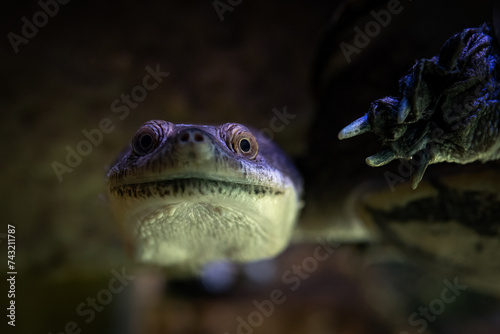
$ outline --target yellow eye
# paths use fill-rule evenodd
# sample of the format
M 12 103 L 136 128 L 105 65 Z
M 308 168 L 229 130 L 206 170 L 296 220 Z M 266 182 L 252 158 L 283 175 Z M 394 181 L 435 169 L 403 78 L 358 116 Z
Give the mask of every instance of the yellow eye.
M 258 151 L 258 143 L 256 139 L 253 135 L 247 128 L 242 125 L 234 123 L 226 123 L 220 127 L 220 133 L 221 139 L 223 139 L 231 150 L 236 153 L 248 159 L 253 160 L 257 157 Z
M 233 150 L 237 153 L 251 160 L 255 159 L 258 153 L 258 144 L 255 138 L 251 133 L 247 132 L 241 132 L 234 136 L 232 141 L 233 145 Z

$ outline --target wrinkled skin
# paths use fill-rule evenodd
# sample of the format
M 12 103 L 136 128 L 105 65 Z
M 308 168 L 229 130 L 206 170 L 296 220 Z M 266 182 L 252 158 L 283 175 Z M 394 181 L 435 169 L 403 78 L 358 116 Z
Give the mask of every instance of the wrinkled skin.
M 378 153 L 366 159 L 367 164 L 374 167 L 382 166 L 395 159 L 415 159 L 416 170 L 413 174 L 413 189 L 420 182 L 428 165 L 441 162 L 452 162 L 464 164 L 476 161 L 483 162 L 500 159 L 500 111 L 498 99 L 500 95 L 500 87 L 498 83 L 500 67 L 498 63 L 499 53 L 498 43 L 491 25 L 485 24 L 477 28 L 466 29 L 450 38 L 442 47 L 438 56 L 428 59 L 420 59 L 399 81 L 401 97 L 386 97 L 373 102 L 365 115 L 343 129 L 339 134 L 340 140 L 371 131 L 379 136 L 383 144 L 383 149 Z

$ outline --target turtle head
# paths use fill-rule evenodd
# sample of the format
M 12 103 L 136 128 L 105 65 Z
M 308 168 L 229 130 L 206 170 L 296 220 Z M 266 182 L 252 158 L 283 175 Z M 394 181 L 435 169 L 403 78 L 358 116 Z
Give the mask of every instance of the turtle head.
M 112 209 L 137 260 L 164 266 L 187 266 L 195 269 L 210 261 L 217 260 L 251 261 L 275 255 L 288 244 L 300 208 L 301 178 L 291 162 L 279 148 L 262 134 L 237 123 L 229 123 L 218 126 L 175 124 L 166 121 L 154 120 L 146 123 L 139 128 L 128 147 L 116 161 L 107 174 L 107 186 Z

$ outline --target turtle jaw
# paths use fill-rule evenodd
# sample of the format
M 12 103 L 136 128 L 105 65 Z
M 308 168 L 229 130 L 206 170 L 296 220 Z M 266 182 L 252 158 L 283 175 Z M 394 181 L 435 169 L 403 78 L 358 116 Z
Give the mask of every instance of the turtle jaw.
M 290 240 L 299 208 L 294 187 L 290 186 L 279 189 L 268 187 L 197 178 L 185 178 L 139 184 L 126 185 L 110 189 L 111 205 L 116 215 L 121 216 L 122 222 L 121 226 L 129 244 L 133 244 L 134 256 L 139 261 L 168 267 L 181 265 L 196 271 L 204 264 L 211 261 L 223 259 L 235 261 L 250 261 L 274 256 L 287 246 Z

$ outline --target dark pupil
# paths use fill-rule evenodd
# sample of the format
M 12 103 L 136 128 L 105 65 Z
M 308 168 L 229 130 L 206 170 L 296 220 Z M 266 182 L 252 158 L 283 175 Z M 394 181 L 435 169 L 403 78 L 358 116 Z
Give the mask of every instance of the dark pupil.
M 239 144 L 240 148 L 244 153 L 248 153 L 250 151 L 251 147 L 251 146 L 250 142 L 246 139 L 242 139 Z
M 153 140 L 150 134 L 145 134 L 141 136 L 139 140 L 139 145 L 141 149 L 146 151 L 150 149 L 153 144 Z

